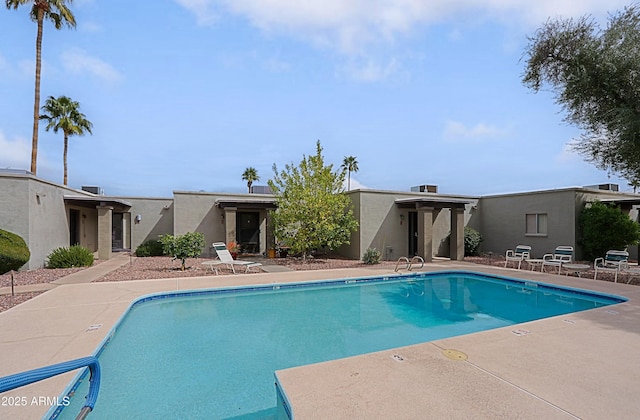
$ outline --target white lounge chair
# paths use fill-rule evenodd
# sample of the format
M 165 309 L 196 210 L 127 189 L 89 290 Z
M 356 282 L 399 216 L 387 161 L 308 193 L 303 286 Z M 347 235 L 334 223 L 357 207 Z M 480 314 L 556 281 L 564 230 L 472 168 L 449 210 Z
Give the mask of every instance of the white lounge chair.
M 218 265 L 222 264 L 226 264 L 230 268 L 234 274 L 236 274 L 235 267 L 236 265 L 245 267 L 245 273 L 249 272 L 250 268 L 259 267 L 263 265 L 260 263 L 243 260 L 235 260 L 227 249 L 226 244 L 222 242 L 214 243 L 213 242 L 212 246 L 216 252 L 218 260 L 208 261 L 203 262 L 204 265 L 208 265 L 217 275 L 218 273 Z
M 543 272 L 545 271 L 545 267 L 558 267 L 558 273 L 559 275 L 563 264 L 571 264 L 573 260 L 573 246 L 558 246 L 555 250 L 553 254 L 544 254 L 543 259 L 541 270 Z
M 531 246 L 525 245 L 517 245 L 515 250 L 507 250 L 505 256 L 505 269 L 510 261 L 518 263 L 518 269 L 520 269 L 522 262 L 530 259 Z
M 618 275 L 621 271 L 626 270 L 628 271 L 628 263 L 629 253 L 626 251 L 610 250 L 606 252 L 604 259 L 601 257 L 595 259 L 594 266 L 595 271 L 594 280 L 597 279 L 598 272 L 614 272 L 614 282 L 617 282 Z

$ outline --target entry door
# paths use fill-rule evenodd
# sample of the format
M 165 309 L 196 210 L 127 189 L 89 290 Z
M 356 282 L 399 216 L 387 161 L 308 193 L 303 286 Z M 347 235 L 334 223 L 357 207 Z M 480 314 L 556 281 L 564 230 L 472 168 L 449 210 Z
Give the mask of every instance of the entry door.
M 123 213 L 113 213 L 112 220 L 112 249 L 119 250 L 123 249 Z
M 80 242 L 80 211 L 72 208 L 69 212 L 69 228 L 70 246 L 78 245 Z
M 260 221 L 259 212 L 237 212 L 237 224 L 236 229 L 238 236 L 238 242 L 243 253 L 258 253 L 260 250 L 260 242 L 259 244 L 260 232 L 259 227 Z
M 408 251 L 409 256 L 414 256 L 418 254 L 418 212 L 409 212 L 408 215 Z

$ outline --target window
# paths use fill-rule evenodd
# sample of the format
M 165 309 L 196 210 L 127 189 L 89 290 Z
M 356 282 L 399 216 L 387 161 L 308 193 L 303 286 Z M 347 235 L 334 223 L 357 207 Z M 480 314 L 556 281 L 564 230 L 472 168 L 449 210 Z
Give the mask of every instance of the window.
M 547 214 L 543 213 L 538 213 L 536 214 L 526 214 L 526 235 L 547 235 Z

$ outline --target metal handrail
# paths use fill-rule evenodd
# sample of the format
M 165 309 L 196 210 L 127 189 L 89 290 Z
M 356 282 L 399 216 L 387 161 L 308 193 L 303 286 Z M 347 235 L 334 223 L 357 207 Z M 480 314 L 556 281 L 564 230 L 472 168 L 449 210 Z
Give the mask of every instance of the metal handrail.
M 400 257 L 397 262 L 394 271 L 396 272 L 398 271 L 398 267 L 401 261 L 405 262 L 406 264 L 406 265 L 405 269 L 409 269 L 410 271 L 410 266 L 411 264 L 408 258 L 403 256 L 404 257 Z
M 56 364 L 0 378 L 0 393 L 11 390 L 77 369 L 85 367 L 88 367 L 90 371 L 90 384 L 85 403 L 75 420 L 83 420 L 93 409 L 98 396 L 100 384 L 100 366 L 97 358 L 93 356 L 86 357 Z
M 421 256 L 415 255 L 417 256 L 413 256 L 410 262 L 408 269 L 410 272 L 412 269 L 412 267 L 416 259 L 421 263 L 420 269 L 424 267 L 424 260 Z
M 404 262 L 406 265 L 405 269 L 409 270 L 407 271 L 412 271 L 413 265 L 417 263 L 418 261 L 421 265 L 420 268 L 424 268 L 424 260 L 421 256 L 415 255 L 417 256 L 413 256 L 411 260 L 408 259 L 408 257 L 400 257 L 397 262 L 394 271 L 396 272 L 398 271 L 398 267 L 400 264 L 400 262 Z

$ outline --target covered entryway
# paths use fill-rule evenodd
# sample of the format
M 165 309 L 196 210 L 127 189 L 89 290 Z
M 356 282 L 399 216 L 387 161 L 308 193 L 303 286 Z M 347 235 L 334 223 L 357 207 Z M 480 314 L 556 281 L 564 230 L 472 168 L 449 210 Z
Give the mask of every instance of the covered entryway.
M 260 248 L 260 212 L 238 211 L 236 219 L 237 241 L 238 244 L 242 253 L 254 254 L 259 252 Z
M 464 260 L 464 216 L 465 206 L 472 202 L 467 200 L 449 199 L 444 199 L 433 197 L 421 197 L 419 198 L 408 198 L 394 200 L 398 208 L 409 209 L 408 244 L 409 254 L 422 256 L 427 263 L 433 260 L 433 223 L 437 214 L 444 209 L 449 209 L 451 214 L 451 220 L 449 252 L 451 260 Z
M 122 200 L 100 196 L 64 195 L 65 205 L 68 211 L 70 243 L 75 241 L 93 251 L 97 251 L 99 260 L 109 260 L 113 249 L 122 249 L 130 245 L 130 214 L 131 204 Z
M 276 208 L 275 199 L 265 198 L 258 198 L 254 199 L 248 198 L 235 200 L 229 199 L 221 199 L 216 201 L 215 206 L 222 210 L 221 219 L 224 225 L 225 234 L 224 239 L 225 243 L 236 242 L 240 247 L 240 252 L 245 253 L 266 254 L 269 243 L 272 247 L 274 241 L 270 230 L 269 217 L 269 211 Z

